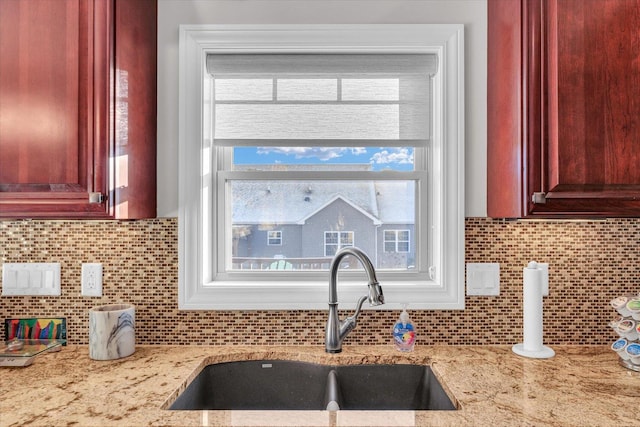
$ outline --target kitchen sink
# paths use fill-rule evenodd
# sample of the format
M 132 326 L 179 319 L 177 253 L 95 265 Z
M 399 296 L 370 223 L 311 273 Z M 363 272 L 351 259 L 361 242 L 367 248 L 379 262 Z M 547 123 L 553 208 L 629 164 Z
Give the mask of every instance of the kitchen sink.
M 340 387 L 340 399 L 338 403 L 341 409 L 348 410 L 455 410 L 455 406 L 444 390 L 442 386 L 429 366 L 401 364 L 397 365 L 350 365 L 337 367 L 337 381 Z
M 343 365 L 335 366 L 293 361 L 270 360 L 219 363 L 206 366 L 168 409 L 175 410 L 382 410 L 455 410 L 456 406 L 448 396 L 429 366 L 401 364 L 393 365 Z

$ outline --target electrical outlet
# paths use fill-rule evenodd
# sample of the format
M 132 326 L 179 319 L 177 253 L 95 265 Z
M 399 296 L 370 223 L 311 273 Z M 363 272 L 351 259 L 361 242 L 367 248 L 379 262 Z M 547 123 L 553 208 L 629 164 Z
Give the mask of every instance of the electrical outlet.
M 102 264 L 98 263 L 83 263 L 82 266 L 81 282 L 82 290 L 82 296 L 102 297 Z

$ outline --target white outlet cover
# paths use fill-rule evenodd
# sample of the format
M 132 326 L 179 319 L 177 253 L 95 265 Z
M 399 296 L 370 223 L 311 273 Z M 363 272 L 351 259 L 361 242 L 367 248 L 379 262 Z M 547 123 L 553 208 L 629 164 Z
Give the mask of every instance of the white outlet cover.
M 82 289 L 81 296 L 102 297 L 102 264 L 98 263 L 82 263 L 81 284 Z

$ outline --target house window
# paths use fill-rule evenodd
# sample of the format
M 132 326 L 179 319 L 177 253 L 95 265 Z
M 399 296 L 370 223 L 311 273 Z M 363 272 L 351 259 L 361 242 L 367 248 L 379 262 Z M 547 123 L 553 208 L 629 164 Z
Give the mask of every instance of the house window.
M 205 130 L 219 159 L 216 172 L 224 189 L 217 194 L 218 205 L 230 208 L 220 210 L 219 236 L 229 236 L 228 230 L 240 224 L 249 224 L 258 229 L 271 229 L 273 224 L 286 224 L 288 239 L 281 252 L 292 265 L 292 270 L 328 270 L 331 258 L 341 247 L 353 245 L 353 233 L 327 233 L 323 246 L 319 226 L 335 230 L 352 229 L 369 238 L 359 240 L 359 248 L 368 254 L 377 269 L 408 270 L 406 260 L 398 259 L 395 265 L 379 256 L 382 245 L 376 229 L 387 223 L 412 225 L 429 220 L 418 216 L 418 206 L 429 197 L 415 191 L 426 180 L 426 168 L 431 132 L 430 106 L 432 77 L 437 71 L 437 55 L 427 53 L 389 54 L 383 53 L 348 55 L 333 53 L 301 53 L 289 54 L 209 53 L 206 60 L 208 77 L 205 81 L 205 100 L 211 128 Z M 247 269 L 257 274 L 255 265 L 268 266 L 265 259 L 274 255 L 272 249 L 254 241 L 264 236 L 248 235 L 248 244 L 233 246 L 231 253 L 224 239 L 218 239 L 217 251 L 224 259 L 218 271 L 225 274 Z M 418 226 L 426 240 L 428 227 Z M 423 247 L 425 261 L 430 257 Z M 422 250 L 412 248 L 419 255 Z
M 384 230 L 384 252 L 391 252 L 406 253 L 410 251 L 409 238 L 410 234 L 409 230 Z
M 347 247 L 354 247 L 354 231 L 324 231 L 324 252 L 325 256 L 333 256 L 341 249 Z
M 267 245 L 272 246 L 278 246 L 282 245 L 282 231 L 268 231 L 267 234 Z
M 180 138 L 179 305 L 182 309 L 281 309 L 324 308 L 328 265 L 339 248 L 355 245 L 354 234 L 359 233 L 358 246 L 370 256 L 390 297 L 383 309 L 397 309 L 402 302 L 411 301 L 414 308 L 462 308 L 464 304 L 464 180 L 463 25 L 377 25 L 244 26 L 183 26 L 180 31 Z M 360 268 L 355 266 L 341 273 L 341 299 L 355 301 L 362 292 Z M 404 256 L 383 256 L 391 246 Z M 284 260 L 285 268 L 273 268 L 274 260 Z M 393 234 L 380 232 L 393 223 Z

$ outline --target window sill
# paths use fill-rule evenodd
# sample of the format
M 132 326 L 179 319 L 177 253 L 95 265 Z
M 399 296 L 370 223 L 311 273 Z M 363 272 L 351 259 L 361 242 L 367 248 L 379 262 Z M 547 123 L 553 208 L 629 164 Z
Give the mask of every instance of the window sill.
M 204 309 L 223 310 L 327 310 L 329 287 L 328 278 L 326 282 L 315 281 L 293 282 L 286 283 L 269 281 L 222 281 L 218 281 L 199 286 L 191 292 L 186 292 L 185 287 L 181 287 L 179 295 L 179 307 L 183 310 L 200 310 Z M 414 283 L 387 281 L 380 282 L 385 298 L 385 304 L 374 308 L 381 310 L 401 310 L 404 304 L 409 304 L 412 309 L 464 309 L 464 298 L 458 298 L 454 294 L 458 287 L 452 286 L 447 290 L 432 281 L 419 281 Z M 338 295 L 341 309 L 354 309 L 359 298 L 367 293 L 366 279 L 360 281 L 338 281 Z M 420 295 L 428 295 L 428 300 L 421 300 Z M 364 308 L 369 308 L 365 303 Z

